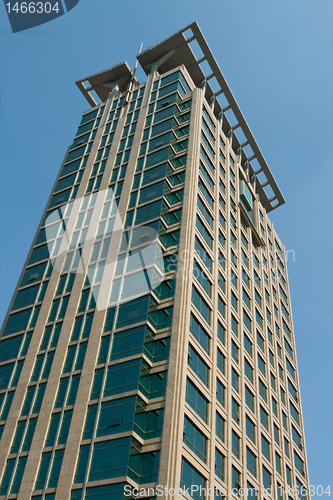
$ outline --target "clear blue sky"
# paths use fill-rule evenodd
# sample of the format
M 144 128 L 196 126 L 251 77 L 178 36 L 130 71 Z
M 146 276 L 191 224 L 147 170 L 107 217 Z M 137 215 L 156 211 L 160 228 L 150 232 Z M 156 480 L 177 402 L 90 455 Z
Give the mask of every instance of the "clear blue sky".
M 126 59 L 133 68 L 141 41 L 146 49 L 196 20 L 201 28 L 286 199 L 286 204 L 270 215 L 287 250 L 295 250 L 296 260 L 288 264 L 289 272 L 310 477 L 311 484 L 325 486 L 333 482 L 332 397 L 332 281 L 332 180 L 332 34 L 333 0 L 208 0 L 204 3 L 197 0 L 149 0 L 118 2 L 107 0 L 80 0 L 78 6 L 65 16 L 27 32 L 12 34 L 3 4 L 1 4 L 1 219 L 1 301 L 0 318 L 2 322 L 47 200 L 67 147 L 71 142 L 82 114 L 89 106 L 73 82 L 79 79 L 112 66 Z M 137 76 L 143 81 L 142 71 Z

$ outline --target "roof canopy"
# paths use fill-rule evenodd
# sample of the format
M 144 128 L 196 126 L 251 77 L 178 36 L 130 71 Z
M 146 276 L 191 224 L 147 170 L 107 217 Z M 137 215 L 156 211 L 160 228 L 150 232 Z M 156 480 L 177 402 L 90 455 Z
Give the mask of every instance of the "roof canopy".
M 211 51 L 196 22 L 194 22 L 158 44 L 137 55 L 138 60 L 147 75 L 157 63 L 160 75 L 184 64 L 195 85 L 200 88 L 205 88 L 205 97 L 216 117 L 221 120 L 223 132 L 230 138 L 232 147 L 236 154 L 240 156 L 242 167 L 251 182 L 255 181 L 255 188 L 267 213 L 286 202 L 244 117 Z M 133 73 L 126 61 L 116 66 L 81 80 L 76 83 L 91 105 L 96 106 L 96 102 L 90 94 L 94 90 L 102 102 L 106 100 L 110 91 L 117 84 L 121 93 L 125 92 Z M 195 40 L 199 46 L 202 53 L 201 57 L 197 59 L 190 45 Z M 236 120 L 236 124 L 231 125 L 226 113 L 231 110 Z M 237 129 L 241 130 L 246 139 L 241 142 L 237 136 Z M 270 188 L 270 194 L 264 189 Z M 225 104 L 220 103 L 222 97 Z M 209 70 L 203 70 L 204 66 Z M 137 79 L 134 84 L 138 84 Z M 86 86 L 86 81 L 90 86 Z

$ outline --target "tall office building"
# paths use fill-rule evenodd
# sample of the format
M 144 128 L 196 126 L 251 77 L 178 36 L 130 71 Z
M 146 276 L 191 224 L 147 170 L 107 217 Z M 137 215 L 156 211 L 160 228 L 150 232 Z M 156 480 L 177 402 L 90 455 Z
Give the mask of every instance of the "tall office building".
M 73 143 L 67 151 L 4 322 L 0 345 L 0 499 L 37 500 L 119 500 L 133 498 L 159 498 L 177 498 L 201 500 L 223 496 L 233 498 L 309 499 L 304 489 L 308 484 L 306 457 L 285 251 L 267 214 L 285 202 L 272 174 L 196 22 L 137 56 L 148 78 L 141 85 L 126 62 L 76 83 L 92 107 L 84 113 Z

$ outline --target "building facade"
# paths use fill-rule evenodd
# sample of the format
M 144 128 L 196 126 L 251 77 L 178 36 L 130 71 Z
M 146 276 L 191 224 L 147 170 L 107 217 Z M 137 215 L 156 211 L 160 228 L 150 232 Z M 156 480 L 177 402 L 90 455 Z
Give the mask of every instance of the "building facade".
M 0 344 L 0 499 L 37 500 L 107 499 L 140 498 L 184 498 L 196 500 L 225 497 L 307 499 L 308 475 L 285 251 L 267 214 L 285 202 L 272 174 L 196 22 L 137 56 L 148 79 L 141 85 L 126 62 L 77 82 L 92 108 L 84 113 L 72 145 L 68 148 L 3 325 Z

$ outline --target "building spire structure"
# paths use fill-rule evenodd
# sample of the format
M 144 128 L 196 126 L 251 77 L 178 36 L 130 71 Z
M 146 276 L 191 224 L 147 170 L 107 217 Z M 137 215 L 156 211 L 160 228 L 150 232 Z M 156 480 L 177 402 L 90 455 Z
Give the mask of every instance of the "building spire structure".
M 285 250 L 267 214 L 284 203 L 283 195 L 196 22 L 136 56 L 147 77 L 147 82 L 140 83 L 126 61 L 76 82 L 91 107 L 84 113 L 75 137 L 67 151 L 28 256 L 1 331 L 0 346 L 0 498 L 23 500 L 121 500 L 125 498 L 202 500 L 221 497 L 267 499 L 309 500 L 307 464 Z

